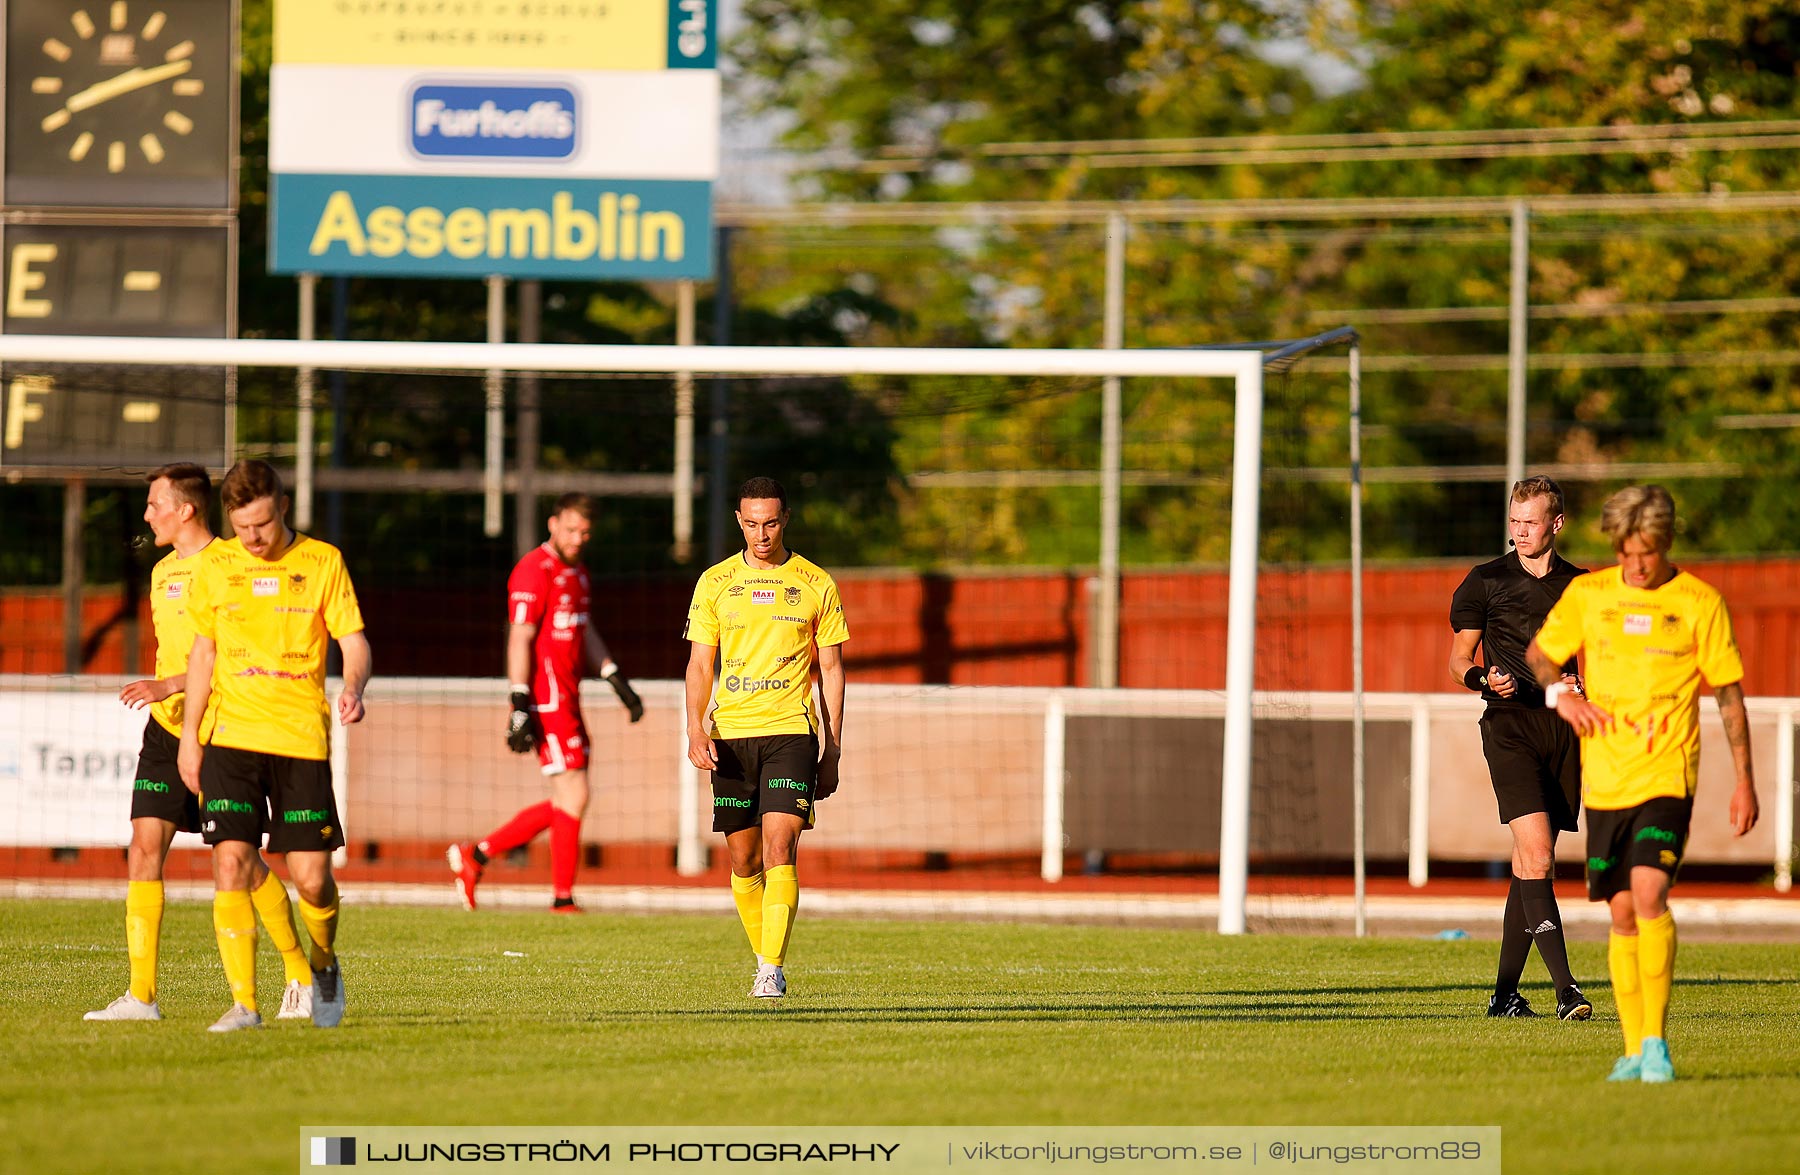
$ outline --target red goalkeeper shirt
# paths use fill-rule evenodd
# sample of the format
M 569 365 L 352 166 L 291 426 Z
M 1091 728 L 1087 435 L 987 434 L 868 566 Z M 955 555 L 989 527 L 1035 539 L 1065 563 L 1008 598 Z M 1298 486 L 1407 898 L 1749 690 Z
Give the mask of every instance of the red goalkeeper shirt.
M 546 543 L 522 558 L 509 577 L 509 621 L 514 624 L 535 624 L 531 686 L 539 714 L 551 714 L 566 710 L 579 720 L 578 689 L 584 666 L 586 630 L 589 622 L 590 584 L 584 567 L 564 563 Z

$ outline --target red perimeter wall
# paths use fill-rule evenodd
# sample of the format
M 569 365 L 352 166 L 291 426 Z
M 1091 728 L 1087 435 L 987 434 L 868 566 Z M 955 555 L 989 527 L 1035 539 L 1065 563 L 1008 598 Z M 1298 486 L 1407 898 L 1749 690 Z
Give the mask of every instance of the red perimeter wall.
M 838 576 L 852 634 L 845 657 L 854 681 L 1053 686 L 1091 684 L 1093 577 L 1078 573 L 965 573 L 954 575 L 851 571 Z M 1225 571 L 1129 571 L 1122 581 L 1119 681 L 1125 687 L 1218 689 L 1224 686 L 1227 580 Z M 361 596 L 378 674 L 498 677 L 502 672 L 504 608 L 498 592 L 440 588 L 414 591 L 375 589 Z M 1262 688 L 1340 691 L 1350 688 L 1350 576 L 1345 568 L 1265 572 L 1259 580 L 1256 683 Z M 1455 691 L 1446 671 L 1449 597 L 1468 568 L 1460 564 L 1374 568 L 1365 572 L 1366 686 L 1372 692 Z M 1759 696 L 1800 696 L 1800 558 L 1698 562 L 1686 566 L 1725 593 L 1747 661 L 1746 691 Z M 679 678 L 687 653 L 679 635 L 692 580 L 597 580 L 592 613 L 615 656 L 633 677 Z M 0 589 L 0 672 L 62 672 L 61 594 L 53 589 Z M 84 638 L 91 647 L 86 672 L 127 672 L 119 590 L 94 588 L 83 600 Z M 154 644 L 146 601 L 139 609 L 137 672 L 149 672 Z

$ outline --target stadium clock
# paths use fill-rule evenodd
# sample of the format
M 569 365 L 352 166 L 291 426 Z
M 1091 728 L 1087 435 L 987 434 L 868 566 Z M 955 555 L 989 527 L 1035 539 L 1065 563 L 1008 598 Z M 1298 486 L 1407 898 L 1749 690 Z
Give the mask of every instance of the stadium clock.
M 4 194 L 8 206 L 228 209 L 235 204 L 235 0 L 6 0 L 6 134 Z

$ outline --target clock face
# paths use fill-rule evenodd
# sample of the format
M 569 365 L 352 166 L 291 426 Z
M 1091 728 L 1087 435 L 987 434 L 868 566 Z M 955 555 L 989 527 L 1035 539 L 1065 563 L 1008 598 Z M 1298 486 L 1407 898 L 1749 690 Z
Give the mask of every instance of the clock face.
M 229 208 L 233 202 L 235 27 L 233 0 L 12 0 L 7 4 L 5 197 L 7 205 Z

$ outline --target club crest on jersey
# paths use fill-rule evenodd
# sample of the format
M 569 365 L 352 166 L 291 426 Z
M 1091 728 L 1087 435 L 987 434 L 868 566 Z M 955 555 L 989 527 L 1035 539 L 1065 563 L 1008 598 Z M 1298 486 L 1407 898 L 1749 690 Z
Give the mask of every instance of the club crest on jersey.
M 289 576 L 289 585 L 292 590 L 297 593 L 304 590 L 306 579 L 305 575 L 300 573 L 295 573 Z
M 1681 616 L 1671 613 L 1662 615 L 1662 629 L 1665 634 L 1673 634 L 1679 631 Z
M 801 589 L 796 586 L 787 586 L 784 591 L 784 601 L 789 606 L 796 606 L 801 602 L 802 594 Z
M 280 583 L 279 577 L 271 576 L 253 577 L 252 584 L 253 595 L 259 597 L 274 596 L 279 593 Z
M 773 589 L 754 589 L 751 594 L 753 605 L 768 605 L 772 606 L 775 602 L 775 593 Z

